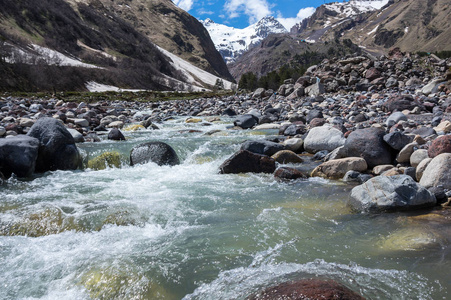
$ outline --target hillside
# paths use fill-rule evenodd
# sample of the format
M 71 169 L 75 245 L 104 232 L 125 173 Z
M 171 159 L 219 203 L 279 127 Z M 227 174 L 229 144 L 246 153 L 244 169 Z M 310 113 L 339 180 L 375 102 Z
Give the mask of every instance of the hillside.
M 87 82 L 98 82 L 123 88 L 166 90 L 198 90 L 211 87 L 211 82 L 215 82 L 219 77 L 231 79 L 226 66 L 201 24 L 192 17 L 178 8 L 170 1 L 152 1 L 149 7 L 142 6 L 149 2 L 137 0 L 127 2 L 128 14 L 113 11 L 114 6 L 104 6 L 100 0 L 65 0 L 19 1 L 5 0 L 0 7 L 0 78 L 0 89 L 33 91 L 46 90 L 85 90 Z M 177 15 L 169 18 L 173 29 L 177 26 L 180 33 L 177 37 L 162 32 L 161 27 L 144 21 L 139 31 L 130 14 L 136 10 L 146 12 L 156 18 L 163 18 L 169 14 Z M 178 58 L 186 60 L 185 69 L 180 69 L 180 64 L 162 53 L 156 45 L 178 55 Z M 190 71 L 198 68 L 213 73 L 207 82 L 197 79 Z M 199 37 L 186 40 L 187 36 L 183 35 L 185 27 Z M 168 41 L 172 41 L 172 45 L 178 45 L 179 50 L 173 49 Z M 122 2 L 118 0 L 115 4 L 120 8 Z M 142 19 L 144 13 L 134 16 Z M 165 37 L 158 39 L 159 34 Z

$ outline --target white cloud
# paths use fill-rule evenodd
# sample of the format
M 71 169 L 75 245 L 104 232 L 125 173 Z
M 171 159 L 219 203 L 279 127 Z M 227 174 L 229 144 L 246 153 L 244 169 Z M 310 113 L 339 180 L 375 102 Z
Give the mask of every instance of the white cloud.
M 296 17 L 294 18 L 283 18 L 280 13 L 277 19 L 287 30 L 289 30 L 296 24 L 300 22 L 304 19 L 310 16 L 314 13 L 316 9 L 313 7 L 308 7 L 300 9 Z
M 212 15 L 215 13 L 212 11 L 206 10 L 203 8 L 201 8 L 197 10 L 197 13 L 200 15 Z
M 182 9 L 188 12 L 192 7 L 194 1 L 192 0 L 174 0 L 173 3 Z
M 256 23 L 261 19 L 267 16 L 272 14 L 271 5 L 265 0 L 257 0 L 253 1 L 249 0 L 229 0 L 225 3 L 224 8 L 227 13 L 229 18 L 234 18 L 238 17 L 243 13 L 248 16 L 250 24 Z

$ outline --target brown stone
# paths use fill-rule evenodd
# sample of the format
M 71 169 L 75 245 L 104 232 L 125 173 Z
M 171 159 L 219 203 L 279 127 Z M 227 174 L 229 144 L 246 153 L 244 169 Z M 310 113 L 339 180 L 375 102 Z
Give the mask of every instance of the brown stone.
M 428 154 L 430 158 L 433 158 L 443 153 L 451 153 L 451 135 L 444 135 L 446 136 L 441 136 L 436 138 L 432 143 L 430 147 L 429 146 Z
M 291 300 L 303 300 L 307 299 L 312 300 L 359 300 L 366 299 L 343 285 L 331 280 L 309 279 L 307 280 L 302 280 L 295 282 L 282 283 L 276 286 L 267 289 L 247 298 L 249 300 L 274 300 L 278 299 Z
M 297 169 L 289 167 L 279 167 L 274 173 L 274 177 L 278 179 L 285 180 L 293 180 L 301 178 L 307 178 L 307 176 L 303 173 Z

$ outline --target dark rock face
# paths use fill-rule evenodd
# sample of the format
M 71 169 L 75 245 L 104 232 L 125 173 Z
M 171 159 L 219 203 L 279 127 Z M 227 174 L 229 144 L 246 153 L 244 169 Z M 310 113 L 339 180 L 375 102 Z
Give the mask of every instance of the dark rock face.
M 108 139 L 111 140 L 121 141 L 125 140 L 125 138 L 121 131 L 119 129 L 115 128 L 113 128 L 108 134 Z
M 302 280 L 294 282 L 283 283 L 267 289 L 247 298 L 247 300 L 276 300 L 280 299 L 293 300 L 305 300 L 303 299 L 316 300 L 362 300 L 366 299 L 348 288 L 332 280 L 309 279 L 307 280 Z
M 134 147 L 131 151 L 130 156 L 130 163 L 133 167 L 133 165 L 146 163 L 153 162 L 161 166 L 166 165 L 174 166 L 180 163 L 179 159 L 175 151 L 172 147 L 165 143 L 161 142 L 147 142 Z
M 260 140 L 258 141 L 247 141 L 242 144 L 241 149 L 242 150 L 246 150 L 253 153 L 271 156 L 273 155 L 279 151 L 285 150 L 285 146 L 281 144 L 269 141 L 264 140 Z
M 383 136 L 384 141 L 391 147 L 396 150 L 400 151 L 403 147 L 412 142 L 414 137 L 412 136 L 405 135 L 404 133 L 397 131 L 389 133 Z
M 307 176 L 300 171 L 294 168 L 288 167 L 279 167 L 274 173 L 275 178 L 282 180 L 293 180 L 301 178 L 307 178 Z
M 36 163 L 36 172 L 42 172 L 58 170 L 74 170 L 78 168 L 80 164 L 80 156 L 74 140 L 72 136 L 64 126 L 64 125 L 55 119 L 51 118 L 41 118 L 33 125 L 27 135 L 38 139 L 40 144 L 39 151 Z
M 387 102 L 383 104 L 382 108 L 386 111 L 391 112 L 396 111 L 411 110 L 417 106 L 421 107 L 421 105 L 410 96 L 409 95 L 405 95 L 403 96 L 399 96 L 391 97 L 391 98 L 387 100 Z
M 255 173 L 273 173 L 276 168 L 274 159 L 270 157 L 265 155 L 257 154 L 250 152 L 246 150 L 240 150 L 225 161 L 219 168 L 221 174 L 231 174 L 246 173 L 250 172 Z
M 446 136 L 441 136 L 435 139 L 432 143 L 430 147 L 429 146 L 428 154 L 430 158 L 433 158 L 443 153 L 451 153 L 451 135 L 444 135 Z
M 36 162 L 37 157 L 38 157 L 39 141 L 35 138 L 23 135 L 18 136 L 6 139 L 0 139 L 0 173 L 3 173 L 6 178 L 10 177 L 13 173 L 20 177 L 30 177 L 35 170 Z
M 384 143 L 383 136 L 385 135 L 385 131 L 379 128 L 371 127 L 370 128 L 360 129 L 353 131 L 346 140 L 344 147 L 345 152 L 347 153 L 347 157 L 361 157 L 365 159 L 368 165 L 368 169 L 378 165 L 390 164 L 392 160 L 392 156 L 388 144 Z
M 249 129 L 257 125 L 259 120 L 254 116 L 250 114 L 245 114 L 247 115 L 238 116 L 234 123 L 235 126 L 238 126 L 244 129 Z

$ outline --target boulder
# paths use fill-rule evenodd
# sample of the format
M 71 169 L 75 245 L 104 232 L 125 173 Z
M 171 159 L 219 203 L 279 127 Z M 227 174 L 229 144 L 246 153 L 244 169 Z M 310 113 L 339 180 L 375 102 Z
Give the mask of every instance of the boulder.
M 363 158 L 351 157 L 346 158 L 338 159 L 328 161 L 321 164 L 314 169 L 311 174 L 312 177 L 321 177 L 333 179 L 341 179 L 349 171 L 354 170 L 352 171 L 362 172 L 367 170 L 367 166 L 366 162 Z
M 344 145 L 346 141 L 346 139 L 341 131 L 329 125 L 324 125 L 324 126 L 312 128 L 308 133 L 304 141 L 304 149 L 310 153 L 315 153 L 322 150 L 332 151 L 337 148 Z
M 13 137 L 4 139 L 0 139 L 0 172 L 7 178 L 14 174 L 19 177 L 28 177 L 32 175 L 35 170 L 36 160 L 38 156 L 39 140 L 29 136 L 20 135 Z
M 300 153 L 302 151 L 303 147 L 303 139 L 301 138 L 292 138 L 288 139 L 281 143 L 283 144 L 287 150 L 290 150 L 296 153 Z
M 265 89 L 263 88 L 257 88 L 254 92 L 252 96 L 254 98 L 262 98 L 265 94 Z
M 325 93 L 325 89 L 323 84 L 319 82 L 316 83 L 305 88 L 305 94 L 311 97 L 315 97 Z
M 281 150 L 271 156 L 275 161 L 281 164 L 294 163 L 302 163 L 303 161 L 303 159 L 295 153 L 293 151 L 287 150 Z
M 392 156 L 389 145 L 384 142 L 383 137 L 386 133 L 382 128 L 370 127 L 371 128 L 359 129 L 352 132 L 345 141 L 344 149 L 348 157 L 361 157 L 365 159 L 369 168 L 379 165 L 390 164 L 392 161 Z
M 395 131 L 384 135 L 383 139 L 389 146 L 395 150 L 400 150 L 405 146 L 413 141 L 414 137 L 413 135 L 407 135 L 402 132 L 398 131 Z
M 239 116 L 233 121 L 234 125 L 242 128 L 243 129 L 249 129 L 253 127 L 258 124 L 258 118 L 250 114 L 246 114 L 244 115 Z
M 396 124 L 400 121 L 406 121 L 408 120 L 407 116 L 406 116 L 401 112 L 394 112 L 387 118 L 386 123 L 387 127 L 391 127 Z
M 423 160 L 422 160 L 416 168 L 416 179 L 419 183 L 423 175 L 425 170 L 429 164 L 432 160 L 432 158 L 427 158 Z
M 79 152 L 77 148 L 73 137 L 60 121 L 52 118 L 45 117 L 37 120 L 35 124 L 30 129 L 27 135 L 38 139 L 40 144 L 39 147 L 39 151 L 36 163 L 36 172 L 42 172 L 58 170 L 75 170 L 80 166 L 81 160 Z
M 250 172 L 255 173 L 272 173 L 276 170 L 275 160 L 267 155 L 256 154 L 246 150 L 240 150 L 225 161 L 221 165 L 219 168 L 221 174 L 231 174 L 246 173 Z
M 423 173 L 419 182 L 423 186 L 427 188 L 441 186 L 446 189 L 451 189 L 451 153 L 442 153 L 432 159 L 425 169 Z
M 390 98 L 382 105 L 382 109 L 385 111 L 390 112 L 396 111 L 400 112 L 404 110 L 411 110 L 418 106 L 419 107 L 421 107 L 421 104 L 409 95 L 401 95 L 397 96 L 394 96 Z
M 398 163 L 406 163 L 410 162 L 410 158 L 413 152 L 417 150 L 419 146 L 416 142 L 414 142 L 408 144 L 401 149 L 396 159 Z
M 154 142 L 149 142 L 138 145 L 132 148 L 130 155 L 130 162 L 131 166 L 138 164 L 142 164 L 150 162 L 153 162 L 161 166 L 164 165 L 168 165 L 172 166 L 177 165 L 180 163 L 179 159 L 174 149 L 166 143 L 156 141 Z
M 299 170 L 295 168 L 287 167 L 279 167 L 274 173 L 274 177 L 281 180 L 290 180 L 303 179 L 307 178 L 307 176 Z
M 446 135 L 444 136 L 440 136 L 433 140 L 433 141 L 429 148 L 428 152 L 429 158 L 433 158 L 443 153 L 451 153 L 451 135 Z
M 339 299 L 354 300 L 364 300 L 365 298 L 341 284 L 331 280 L 315 279 L 305 279 L 300 281 L 283 283 L 276 286 L 268 288 L 245 299 L 250 300 L 274 300 L 278 299 L 295 300 L 300 300 L 304 299 L 313 300 L 335 300 Z
M 80 132 L 76 130 L 71 128 L 67 128 L 67 129 L 74 139 L 75 143 L 81 143 L 85 142 L 85 140 L 83 136 Z
M 416 182 L 408 175 L 397 175 L 395 176 L 377 176 L 358 186 L 352 189 L 351 195 L 349 203 L 355 209 L 360 211 L 369 212 L 403 210 L 408 210 L 434 206 L 436 202 L 435 196 L 425 188 Z
M 428 151 L 424 149 L 419 149 L 415 151 L 414 151 L 410 157 L 410 165 L 415 168 L 425 159 L 429 158 L 428 153 Z
M 108 134 L 108 139 L 111 140 L 121 141 L 125 140 L 125 137 L 119 129 L 115 128 L 112 128 Z
M 244 150 L 249 151 L 256 154 L 261 154 L 269 156 L 271 156 L 280 151 L 285 150 L 285 147 L 281 144 L 265 140 L 260 140 L 256 141 L 248 141 L 244 142 L 241 146 L 241 150 Z

